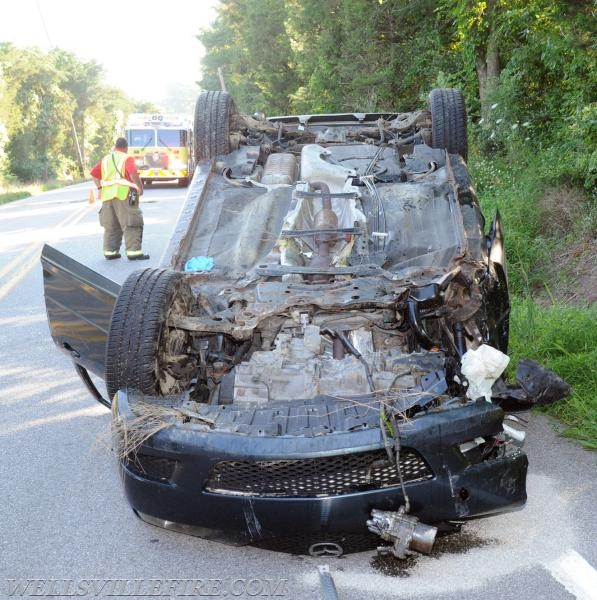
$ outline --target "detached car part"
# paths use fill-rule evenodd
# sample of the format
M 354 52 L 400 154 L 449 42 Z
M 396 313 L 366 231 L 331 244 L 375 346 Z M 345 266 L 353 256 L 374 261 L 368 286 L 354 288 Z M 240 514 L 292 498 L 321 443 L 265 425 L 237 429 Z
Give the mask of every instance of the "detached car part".
M 369 530 L 378 535 L 384 540 L 393 543 L 391 547 L 377 547 L 380 554 L 391 553 L 397 558 L 403 559 L 415 552 L 419 552 L 429 554 L 432 550 L 437 532 L 437 528 L 420 523 L 416 517 L 405 514 L 405 507 L 403 506 L 397 511 L 385 511 L 373 509 L 371 513 L 371 519 L 366 522 Z

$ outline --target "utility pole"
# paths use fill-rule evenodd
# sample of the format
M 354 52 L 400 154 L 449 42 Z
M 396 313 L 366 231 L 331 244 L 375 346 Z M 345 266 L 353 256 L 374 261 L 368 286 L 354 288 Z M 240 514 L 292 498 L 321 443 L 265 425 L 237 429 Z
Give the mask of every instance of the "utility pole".
M 80 171 L 81 176 L 84 176 L 85 171 L 85 167 L 82 154 L 74 121 L 72 114 L 70 114 L 70 118 L 74 139 L 77 151 L 79 161 Z
M 80 173 L 83 177 L 85 168 L 80 146 L 73 117 L 72 112 L 69 116 L 76 148 L 79 161 L 80 169 Z M 47 28 L 45 19 L 38 0 L 36 0 L 36 4 L 44 29 L 49 46 L 51 49 L 53 46 L 52 41 Z
M 221 67 L 218 67 L 217 71 L 218 75 L 220 81 L 221 91 L 227 92 L 227 90 L 223 74 L 223 71 Z

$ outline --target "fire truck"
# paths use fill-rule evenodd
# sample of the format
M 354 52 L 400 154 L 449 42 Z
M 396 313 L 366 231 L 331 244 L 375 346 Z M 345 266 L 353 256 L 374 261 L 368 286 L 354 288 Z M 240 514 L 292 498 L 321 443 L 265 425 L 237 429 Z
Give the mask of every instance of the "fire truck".
M 129 147 L 129 154 L 135 158 L 138 173 L 145 186 L 154 182 L 178 180 L 179 187 L 187 187 L 193 175 L 195 164 L 193 152 L 193 131 L 191 119 L 182 115 L 153 114 L 149 113 L 133 113 L 129 117 L 125 130 L 125 134 Z

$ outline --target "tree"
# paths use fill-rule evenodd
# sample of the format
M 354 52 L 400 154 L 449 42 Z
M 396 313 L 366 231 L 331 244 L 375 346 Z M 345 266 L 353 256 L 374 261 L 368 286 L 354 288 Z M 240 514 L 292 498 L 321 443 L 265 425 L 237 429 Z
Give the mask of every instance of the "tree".
M 290 108 L 289 93 L 296 88 L 296 71 L 292 65 L 293 55 L 286 29 L 288 13 L 285 3 L 278 0 L 223 0 L 218 16 L 212 27 L 199 34 L 198 38 L 207 49 L 203 62 L 203 78 L 199 84 L 205 89 L 221 89 L 219 72 L 224 79 L 227 90 L 232 94 L 238 107 L 247 112 L 262 110 L 271 114 L 286 114 Z
M 570 38 L 563 44 L 557 42 L 569 29 L 575 19 L 571 17 L 571 10 L 581 14 L 586 11 L 585 30 L 592 20 L 588 13 L 594 11 L 594 4 L 588 0 L 569 1 L 559 0 L 485 0 L 480 2 L 475 0 L 439 0 L 439 14 L 450 22 L 453 30 L 451 49 L 460 55 L 462 62 L 463 81 L 466 81 L 467 73 L 476 72 L 476 95 L 480 101 L 482 117 L 489 117 L 489 108 L 501 84 L 500 78 L 502 71 L 523 53 L 529 58 L 528 51 L 533 47 L 532 64 L 528 64 L 525 75 L 528 82 L 537 82 L 541 75 L 535 72 L 537 62 L 542 63 L 547 54 L 551 54 L 555 43 L 561 52 L 565 45 L 570 51 L 575 44 Z
M 204 76 L 201 84 L 204 88 L 219 89 L 218 69 L 222 69 L 227 87 L 242 110 L 251 111 L 258 107 L 269 114 L 296 112 L 317 112 L 412 109 L 427 94 L 439 71 L 453 70 L 452 57 L 445 58 L 433 0 L 329 0 L 323 3 L 317 0 L 224 0 L 216 22 L 199 36 L 207 51 L 203 60 Z
M 63 77 L 38 49 L 19 51 L 9 44 L 3 44 L 0 50 L 0 59 L 2 63 L 11 105 L 7 121 L 7 130 L 9 137 L 7 148 L 12 172 L 20 179 L 30 181 L 38 178 L 44 180 L 55 177 L 58 172 L 70 166 L 63 161 L 60 150 L 69 128 L 63 116 L 72 110 L 72 100 L 62 87 Z
M 64 75 L 63 88 L 69 92 L 75 104 L 73 112 L 70 116 L 72 131 L 72 135 L 67 138 L 64 152 L 79 163 L 80 174 L 84 175 L 88 163 L 87 154 L 90 149 L 86 139 L 86 121 L 87 111 L 99 101 L 102 83 L 103 67 L 94 61 L 83 62 L 73 54 L 59 49 L 55 49 L 50 52 L 50 57 L 57 70 Z

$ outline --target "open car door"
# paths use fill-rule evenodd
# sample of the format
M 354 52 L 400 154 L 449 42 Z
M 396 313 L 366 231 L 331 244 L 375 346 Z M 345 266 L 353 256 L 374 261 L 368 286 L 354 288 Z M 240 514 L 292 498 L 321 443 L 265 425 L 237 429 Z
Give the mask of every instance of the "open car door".
M 51 335 L 57 347 L 72 359 L 76 370 L 91 393 L 99 402 L 109 408 L 112 403 L 103 397 L 90 378 L 89 371 L 104 379 L 105 369 L 106 342 L 112 312 L 116 298 L 120 290 L 120 285 L 87 267 L 52 247 L 46 244 L 43 248 L 41 257 L 46 308 Z

